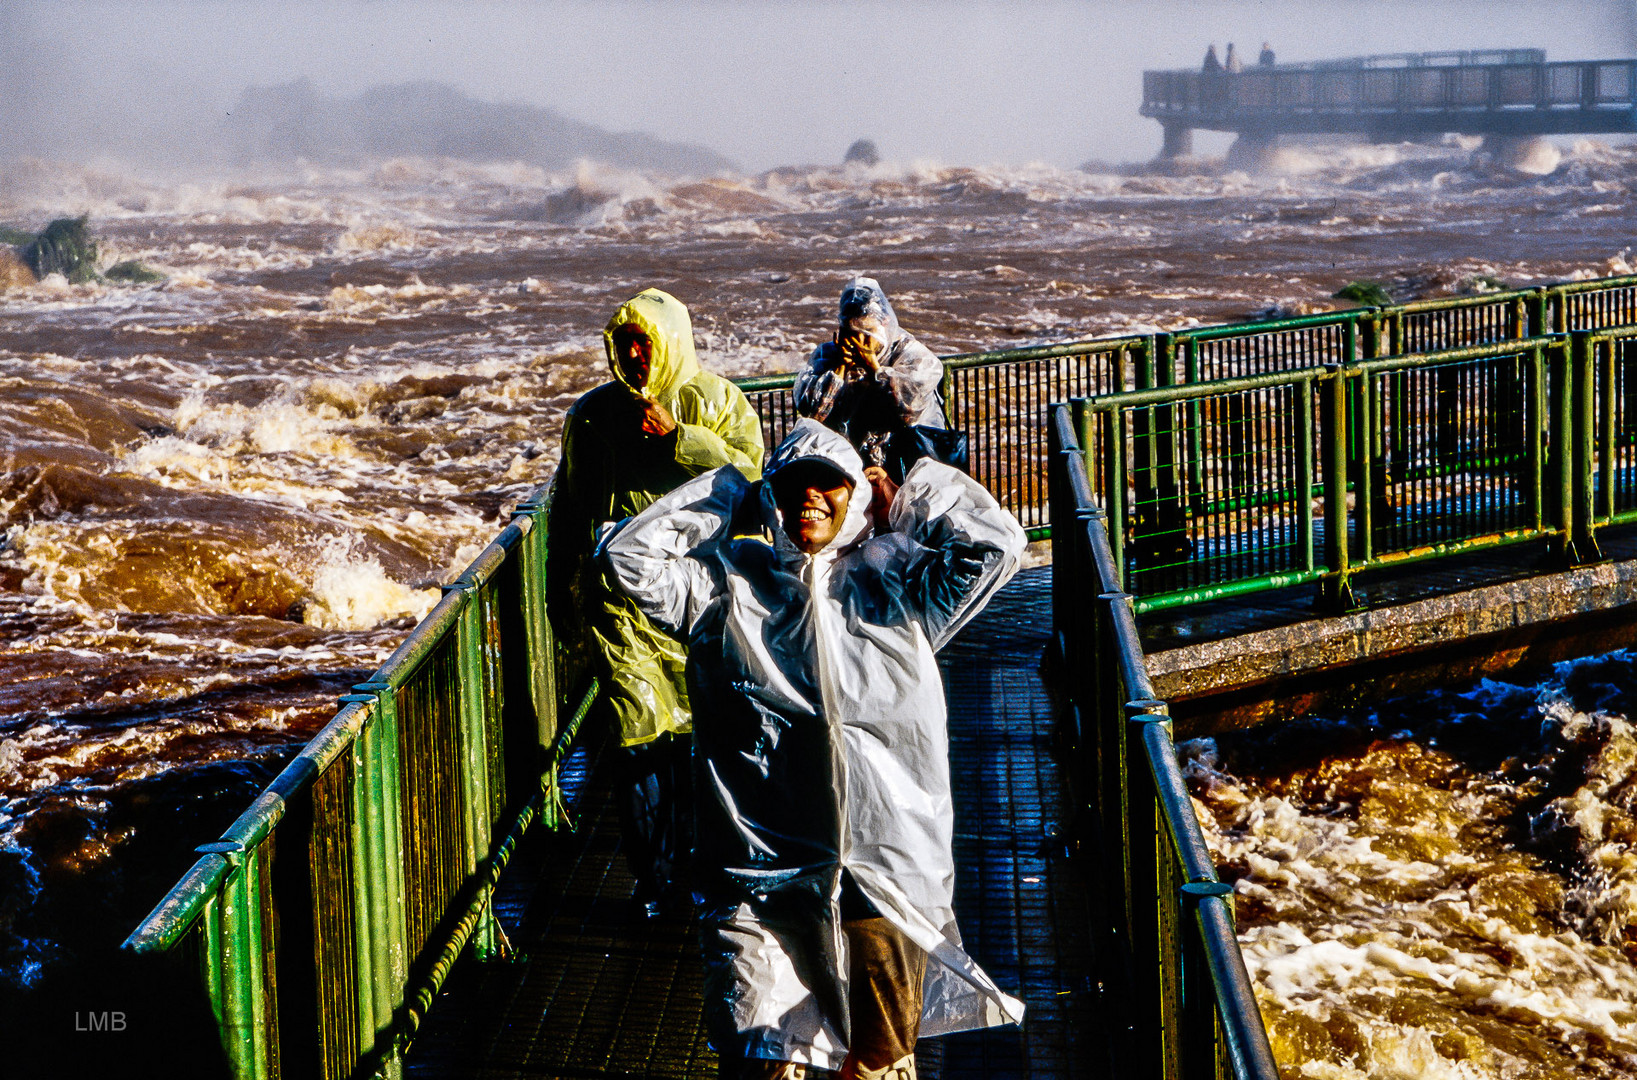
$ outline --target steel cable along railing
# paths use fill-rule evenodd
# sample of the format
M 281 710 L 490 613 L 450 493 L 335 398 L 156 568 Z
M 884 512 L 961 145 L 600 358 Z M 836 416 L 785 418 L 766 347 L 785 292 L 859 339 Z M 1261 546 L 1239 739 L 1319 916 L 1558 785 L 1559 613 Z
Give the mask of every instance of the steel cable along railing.
M 1090 483 L 1109 516 L 1112 558 L 1139 612 L 1315 581 L 1341 596 L 1353 575 L 1375 567 L 1547 538 L 1569 553 L 1593 525 L 1590 484 L 1595 463 L 1611 495 L 1628 479 L 1619 464 L 1626 449 L 1611 433 L 1599 457 L 1589 441 L 1595 417 L 1578 386 L 1594 383 L 1593 355 L 1603 355 L 1604 386 L 1618 385 L 1623 336 L 1547 336 L 1475 348 L 1112 394 L 1071 403 L 1077 443 L 1090 449 Z M 1577 348 L 1586 357 L 1576 368 L 1570 358 Z
M 595 681 L 576 686 L 573 702 L 559 695 L 575 674 L 562 669 L 543 603 L 546 504 L 536 492 L 370 680 L 342 699 L 342 709 L 217 841 L 200 847 L 201 858 L 124 944 L 137 953 L 170 953 L 198 965 L 235 1077 L 319 1076 L 335 1080 L 378 1071 L 392 1075 L 455 960 L 469 944 L 481 959 L 504 949 L 488 904 L 491 889 L 524 831 L 536 820 L 558 826 L 557 770 L 596 692 Z
M 1178 764 L 1165 703 L 1154 698 L 1138 638 L 1131 597 L 1122 591 L 1103 511 L 1096 506 L 1071 412 L 1059 405 L 1049 413 L 1050 493 L 1054 540 L 1053 583 L 1054 632 L 1073 739 L 1069 772 L 1073 798 L 1097 825 L 1094 836 L 1107 919 L 1104 949 L 1118 970 L 1105 973 L 1126 986 L 1109 999 L 1122 1002 L 1133 1041 L 1124 1050 L 1131 1075 L 1166 1078 L 1211 1076 L 1239 1080 L 1277 1080 L 1277 1069 L 1233 925 L 1232 886 L 1219 880 Z

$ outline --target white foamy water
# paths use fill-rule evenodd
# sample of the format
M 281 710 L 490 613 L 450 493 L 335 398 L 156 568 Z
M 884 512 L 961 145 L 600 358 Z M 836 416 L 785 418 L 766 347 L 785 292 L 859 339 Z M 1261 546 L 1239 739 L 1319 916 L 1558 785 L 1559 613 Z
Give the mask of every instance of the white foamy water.
M 1623 1075 L 1637 1068 L 1637 860 L 1631 847 L 1637 738 L 1622 711 L 1631 697 L 1632 658 L 1620 653 L 1560 666 L 1555 677 L 1533 688 L 1488 682 L 1465 694 L 1440 693 L 1389 705 L 1366 718 L 1303 722 L 1299 731 L 1234 737 L 1225 750 L 1210 739 L 1184 744 L 1183 754 L 1210 845 L 1235 885 L 1245 957 L 1279 1058 L 1296 1075 L 1338 1080 L 1386 1077 L 1502 1078 Z
M 234 176 L 168 176 L 34 161 L 0 166 L 0 224 L 36 229 L 55 216 L 88 214 L 106 265 L 136 258 L 165 276 L 143 287 L 49 280 L 0 293 L 0 893 L 31 899 L 0 911 L 0 984 L 32 979 L 73 937 L 49 897 L 78 889 L 105 899 L 104 921 L 133 923 L 169 882 L 130 879 L 129 862 L 157 866 L 156 814 L 179 859 L 225 824 L 273 770 L 393 648 L 527 492 L 550 477 L 565 410 L 605 375 L 600 329 L 617 304 L 653 284 L 689 303 L 704 366 L 727 375 L 789 370 L 830 331 L 840 283 L 861 272 L 881 279 L 907 327 L 943 353 L 1233 321 L 1255 311 L 1324 311 L 1347 280 L 1378 279 L 1409 297 L 1629 271 L 1636 150 L 1588 139 L 1510 165 L 1470 144 L 1286 147 L 1263 176 L 1211 167 L 1195 175 L 913 162 L 680 179 L 587 165 L 568 170 L 416 159 Z M 1483 816 L 1497 796 L 1460 762 L 1444 795 L 1356 820 L 1223 775 L 1244 806 L 1211 801 L 1225 855 L 1244 864 L 1242 901 L 1282 913 L 1264 925 L 1247 920 L 1247 943 L 1285 1052 L 1313 1075 L 1508 1074 L 1534 1051 L 1628 1067 L 1616 925 L 1629 925 L 1620 832 L 1601 795 L 1536 813 L 1588 869 L 1528 919 L 1489 912 L 1468 844 L 1438 840 L 1451 815 Z M 1429 1004 L 1419 1018 L 1371 1014 L 1342 986 Z M 1524 856 L 1484 855 L 1485 881 L 1547 880 Z M 1345 914 L 1328 927 L 1283 917 L 1286 894 Z M 1401 818 L 1415 843 L 1381 838 Z

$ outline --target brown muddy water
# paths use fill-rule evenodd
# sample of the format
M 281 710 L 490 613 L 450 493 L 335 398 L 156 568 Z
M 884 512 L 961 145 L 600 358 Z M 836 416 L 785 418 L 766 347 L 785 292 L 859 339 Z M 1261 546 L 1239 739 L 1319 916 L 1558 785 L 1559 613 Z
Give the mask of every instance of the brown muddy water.
M 0 1008 L 59 969 L 105 955 L 333 708 L 333 699 L 381 661 L 526 492 L 549 477 L 565 408 L 604 377 L 599 330 L 616 305 L 646 286 L 661 286 L 690 304 L 704 366 L 728 375 L 788 370 L 828 331 L 839 284 L 856 272 L 880 278 L 907 326 L 942 353 L 1230 321 L 1258 312 L 1323 310 L 1335 288 L 1356 277 L 1389 280 L 1403 296 L 1456 294 L 1483 277 L 1518 284 L 1629 271 L 1637 149 L 1582 141 L 1545 177 L 1496 169 L 1467 145 L 1338 146 L 1281 151 L 1270 173 L 1169 177 L 1018 167 L 854 166 L 689 181 L 595 169 L 560 176 L 523 166 L 395 159 L 364 170 L 304 170 L 227 179 L 26 163 L 0 166 L 0 224 L 35 229 L 57 215 L 88 213 L 106 264 L 136 258 L 167 275 L 154 286 L 70 285 L 56 278 L 0 296 Z M 1245 938 L 1286 1067 L 1316 1077 L 1613 1075 L 1634 1067 L 1637 976 L 1625 951 L 1624 878 L 1580 847 L 1625 849 L 1610 802 L 1551 808 L 1590 731 L 1626 731 L 1623 710 L 1575 723 L 1537 705 L 1509 767 L 1421 737 L 1449 717 L 1387 723 L 1359 752 L 1318 758 L 1224 746 L 1194 755 L 1225 860 L 1240 869 Z M 1551 683 L 1506 692 L 1506 709 L 1556 693 Z M 1560 739 L 1547 780 L 1526 748 Z

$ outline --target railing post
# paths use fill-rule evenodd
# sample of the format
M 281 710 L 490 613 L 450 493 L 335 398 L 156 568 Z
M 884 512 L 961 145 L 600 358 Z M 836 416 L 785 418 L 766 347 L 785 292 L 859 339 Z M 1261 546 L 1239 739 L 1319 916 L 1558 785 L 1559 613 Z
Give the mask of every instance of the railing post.
M 490 602 L 483 587 L 460 582 L 444 590 L 465 592 L 465 599 L 457 629 L 459 729 L 462 776 L 458 778 L 464 833 L 463 873 L 470 877 L 490 855 L 493 847 L 492 828 L 495 810 L 491 779 L 491 763 L 497 748 L 490 746 L 491 718 L 499 719 L 501 685 L 494 652 L 500 644 L 489 639 L 493 622 Z M 476 959 L 489 960 L 502 954 L 502 938 L 491 909 L 485 909 L 469 937 Z
M 202 973 L 234 1080 L 267 1080 L 278 1075 L 277 1008 L 267 975 L 275 954 L 265 855 L 258 849 L 249 850 L 239 841 L 220 841 L 197 846 L 196 853 L 221 855 L 232 867 L 219 892 L 200 920 L 200 958 Z
M 1137 699 L 1123 702 L 1122 744 L 1125 832 L 1123 863 L 1135 1007 L 1135 1075 L 1170 1078 L 1175 1076 L 1175 1042 L 1166 1020 L 1177 1014 L 1165 966 L 1170 960 L 1162 942 L 1167 926 L 1161 907 L 1171 900 L 1162 888 L 1166 876 L 1162 861 L 1166 856 L 1165 831 L 1141 727 L 1155 723 L 1169 724 L 1165 702 L 1152 699 Z
M 1577 561 L 1590 561 L 1601 557 L 1595 533 L 1594 506 L 1594 482 L 1596 466 L 1596 383 L 1594 367 L 1594 350 L 1590 332 L 1577 331 L 1570 335 L 1569 363 L 1572 370 L 1573 421 L 1572 508 L 1574 551 Z
M 1349 519 L 1347 511 L 1347 450 L 1349 443 L 1346 377 L 1348 371 L 1340 365 L 1326 365 L 1325 386 L 1321 400 L 1321 420 L 1323 447 L 1326 570 L 1332 575 L 1324 580 L 1322 598 L 1330 606 L 1346 609 L 1354 606 L 1349 576 Z
M 1199 907 L 1205 898 L 1217 898 L 1231 910 L 1233 885 L 1220 881 L 1184 882 L 1179 889 L 1182 912 L 1182 997 L 1180 1043 L 1182 1062 L 1181 1074 L 1187 1080 L 1214 1080 L 1218 1077 L 1233 1077 L 1218 1011 L 1215 984 L 1211 973 Z
M 1108 537 L 1112 553 L 1115 573 L 1119 575 L 1119 580 L 1108 584 L 1110 588 L 1125 588 L 1128 574 L 1125 550 L 1131 514 L 1127 506 L 1126 428 L 1124 411 L 1117 407 L 1097 411 L 1103 419 L 1100 432 L 1103 449 L 1104 477 L 1104 502 L 1108 525 Z
M 544 500 L 522 503 L 513 511 L 513 519 L 528 517 L 531 527 L 519 546 L 520 574 L 523 589 L 522 606 L 525 626 L 530 688 L 537 728 L 537 743 L 542 755 L 552 745 L 557 733 L 557 705 L 559 698 L 558 660 L 554 636 L 547 613 L 546 586 L 548 505 Z
M 1549 333 L 1547 321 L 1549 317 L 1548 306 L 1548 290 L 1544 288 L 1535 288 L 1523 301 L 1525 325 L 1520 336 L 1526 338 L 1543 336 Z
M 1296 385 L 1297 417 L 1297 437 L 1296 482 L 1300 515 L 1298 519 L 1298 541 L 1302 554 L 1304 571 L 1312 571 L 1316 566 L 1315 536 L 1313 506 L 1313 488 L 1316 475 L 1315 462 L 1317 451 L 1315 438 L 1313 380 L 1303 379 Z
M 1618 454 L 1622 448 L 1620 437 L 1631 430 L 1633 421 L 1637 419 L 1637 382 L 1625 368 L 1623 361 L 1633 343 L 1630 339 L 1604 339 L 1602 347 L 1603 357 L 1600 367 L 1601 385 L 1597 406 L 1601 411 L 1598 426 L 1598 461 L 1602 497 L 1598 500 L 1601 519 L 1612 522 L 1617 507 L 1615 477 Z M 1595 341 L 1592 347 L 1594 362 L 1598 351 Z
M 1345 380 L 1351 383 L 1352 415 L 1357 426 L 1350 444 L 1354 456 L 1347 469 L 1355 486 L 1353 501 L 1356 537 L 1361 561 L 1366 565 L 1374 557 L 1376 506 L 1377 499 L 1383 497 L 1385 486 L 1384 468 L 1378 471 L 1381 456 L 1378 450 L 1379 436 L 1379 412 L 1373 375 L 1361 372 L 1356 378 Z
M 1132 518 L 1132 560 L 1134 571 L 1153 586 L 1137 589 L 1135 576 L 1131 577 L 1132 592 L 1169 592 L 1178 566 L 1187 559 L 1187 540 L 1177 474 L 1175 405 L 1142 406 L 1133 412 L 1135 432 L 1133 462 L 1135 494 Z M 1143 389 L 1175 385 L 1175 342 L 1170 334 L 1155 335 L 1155 347 Z
M 359 1045 L 360 1057 L 382 1071 L 387 1080 L 397 1080 L 403 1072 L 396 1045 L 395 1018 L 403 998 L 409 963 L 399 755 L 401 747 L 396 689 L 388 683 L 368 682 L 355 686 L 357 692 L 375 696 L 375 710 L 352 746 L 354 765 L 352 844 L 356 905 Z
M 1547 358 L 1547 415 L 1545 423 L 1538 425 L 1532 439 L 1535 446 L 1545 442 L 1543 522 L 1537 519 L 1537 527 L 1550 528 L 1556 535 L 1556 554 L 1567 563 L 1575 562 L 1574 538 L 1576 534 L 1574 469 L 1576 456 L 1575 392 L 1576 375 L 1567 342 L 1555 342 L 1549 346 L 1536 346 L 1537 353 L 1544 351 Z

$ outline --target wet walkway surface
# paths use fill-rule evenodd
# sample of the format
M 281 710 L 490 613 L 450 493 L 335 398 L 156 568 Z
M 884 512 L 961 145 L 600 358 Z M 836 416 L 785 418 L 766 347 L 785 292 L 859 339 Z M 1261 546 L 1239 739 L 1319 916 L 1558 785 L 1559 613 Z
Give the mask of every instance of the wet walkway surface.
M 1029 1010 L 1026 1025 L 924 1040 L 916 1050 L 922 1078 L 1097 1077 L 1107 1075 L 1106 1046 L 1091 955 L 1087 895 L 1081 867 L 1064 856 L 1059 772 L 1050 754 L 1052 711 L 1038 668 L 1050 631 L 1049 566 L 1022 572 L 940 656 L 949 706 L 956 816 L 957 912 L 968 950 L 1002 987 L 1023 998 Z M 715 1078 L 717 1065 L 703 1032 L 700 964 L 694 923 L 687 918 L 642 919 L 631 897 L 633 884 L 619 855 L 619 824 L 609 790 L 610 756 L 594 743 L 576 752 L 564 777 L 579 824 L 576 833 L 533 832 L 520 849 L 496 894 L 496 910 L 520 961 L 482 965 L 464 959 L 432 1011 L 406 1065 L 410 1077 L 626 1077 Z

